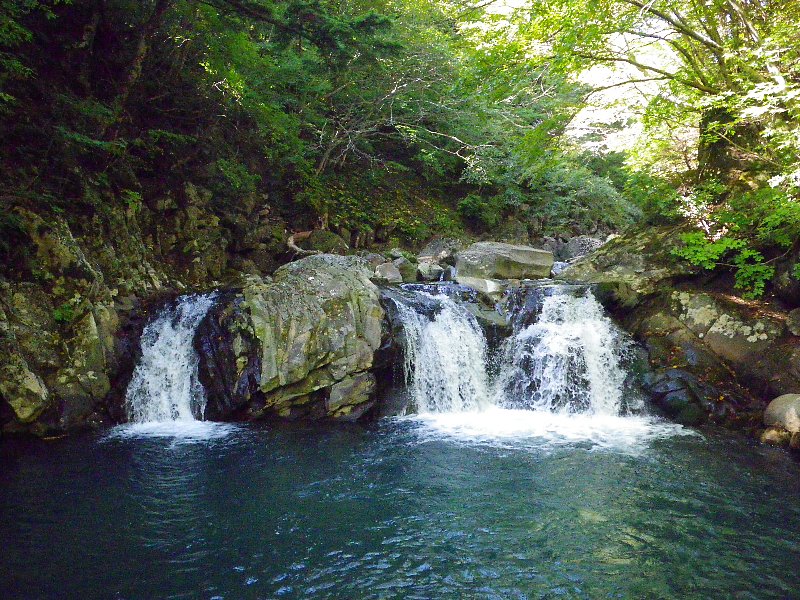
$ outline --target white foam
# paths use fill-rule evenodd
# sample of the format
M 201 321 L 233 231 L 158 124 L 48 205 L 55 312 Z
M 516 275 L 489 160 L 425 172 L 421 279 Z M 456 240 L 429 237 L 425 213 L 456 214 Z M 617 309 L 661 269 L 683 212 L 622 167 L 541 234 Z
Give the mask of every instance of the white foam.
M 425 413 L 399 418 L 412 421 L 419 425 L 418 433 L 423 440 L 442 439 L 471 444 L 477 443 L 508 447 L 522 447 L 554 448 L 562 446 L 578 445 L 592 449 L 603 449 L 635 453 L 645 449 L 654 441 L 677 436 L 700 435 L 679 425 L 651 416 L 628 416 L 558 413 L 491 407 L 484 410 L 450 413 Z
M 207 421 L 187 420 L 170 421 L 123 424 L 113 428 L 105 435 L 106 439 L 163 438 L 185 443 L 200 442 L 224 438 L 240 428 L 233 424 Z

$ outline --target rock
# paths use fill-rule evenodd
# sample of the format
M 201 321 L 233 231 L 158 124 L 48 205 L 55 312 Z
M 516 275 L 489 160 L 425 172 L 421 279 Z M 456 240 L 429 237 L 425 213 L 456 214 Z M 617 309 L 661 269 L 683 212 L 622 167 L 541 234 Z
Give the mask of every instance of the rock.
M 348 377 L 338 382 L 332 386 L 326 404 L 327 414 L 334 419 L 344 421 L 353 421 L 363 416 L 365 412 L 371 408 L 374 403 L 371 399 L 376 386 L 375 376 L 371 373 L 361 373 L 353 377 Z
M 570 263 L 561 261 L 555 261 L 552 270 L 552 276 L 556 277 L 565 271 L 570 265 Z
M 374 278 L 380 282 L 392 284 L 403 283 L 403 277 L 400 271 L 394 263 L 388 262 L 377 266 L 374 272 Z
M 748 312 L 722 298 L 703 293 L 684 291 L 671 293 L 673 314 L 709 348 L 717 356 L 734 363 L 745 363 L 753 357 L 761 357 L 783 334 L 783 324 L 778 320 L 768 316 L 760 316 Z
M 427 261 L 430 262 L 454 265 L 456 253 L 464 247 L 463 243 L 459 240 L 451 238 L 440 238 L 430 241 L 418 254 L 418 261 L 423 262 Z
M 395 258 L 392 264 L 396 267 L 400 274 L 403 282 L 415 282 L 417 279 L 417 266 L 405 257 Z
M 800 432 L 800 394 L 785 394 L 772 400 L 765 410 L 763 420 L 765 425 L 769 427 L 778 427 L 791 433 L 796 433 Z
M 392 248 L 388 253 L 388 256 L 393 260 L 401 258 L 404 258 L 405 254 L 402 249 L 395 247 L 396 248 Z
M 6 400 L 13 411 L 16 418 L 20 423 L 27 424 L 33 422 L 50 404 L 49 393 L 44 383 L 36 373 L 32 372 L 22 357 L 18 354 L 11 354 L 4 357 L 0 366 L 0 396 Z
M 791 444 L 792 435 L 791 433 L 779 428 L 767 428 L 760 436 L 760 442 L 769 445 L 779 447 L 787 447 Z
M 604 240 L 587 236 L 578 236 L 570 239 L 560 250 L 557 257 L 564 261 L 569 261 L 586 255 L 598 249 L 604 244 Z
M 673 278 L 682 277 L 698 273 L 700 269 L 672 255 L 669 250 L 680 244 L 680 236 L 686 229 L 679 227 L 659 228 L 650 228 L 632 232 L 609 241 L 592 253 L 580 259 L 558 275 L 558 279 L 599 284 L 599 293 L 617 307 L 628 310 L 638 305 L 643 299 L 660 291 L 663 287 L 668 286 Z
M 509 281 L 471 277 L 466 277 L 459 274 L 455 280 L 460 284 L 466 286 L 476 291 L 480 294 L 484 296 L 492 303 L 498 302 L 502 297 L 509 285 Z
M 387 259 L 383 255 L 371 252 L 363 252 L 359 254 L 362 258 L 364 258 L 373 270 L 379 265 L 387 262 Z
M 346 254 L 349 250 L 349 245 L 342 237 L 328 230 L 313 230 L 309 237 L 304 240 L 299 244 L 302 248 L 322 253 L 337 254 Z
M 800 308 L 794 309 L 788 313 L 786 320 L 786 325 L 788 329 L 792 334 L 796 336 L 800 336 Z
M 418 263 L 417 268 L 418 278 L 423 281 L 438 281 L 441 279 L 444 272 L 444 268 L 436 262 L 425 260 Z
M 800 432 L 796 432 L 792 434 L 789 444 L 790 449 L 795 450 L 795 451 L 800 450 Z
M 320 254 L 278 268 L 271 283 L 252 278 L 242 292 L 220 301 L 198 333 L 201 349 L 200 376 L 209 393 L 209 412 L 217 417 L 237 415 L 241 418 L 254 419 L 267 417 L 356 419 L 372 405 L 370 397 L 375 381 L 368 372 L 381 342 L 383 314 L 377 288 L 369 279 L 370 267 L 362 258 Z
M 552 253 L 527 246 L 519 246 L 496 242 L 480 242 L 470 246 L 467 250 L 458 253 L 456 265 L 458 282 L 463 283 L 460 278 L 499 279 L 533 279 L 546 278 L 550 276 L 554 261 Z

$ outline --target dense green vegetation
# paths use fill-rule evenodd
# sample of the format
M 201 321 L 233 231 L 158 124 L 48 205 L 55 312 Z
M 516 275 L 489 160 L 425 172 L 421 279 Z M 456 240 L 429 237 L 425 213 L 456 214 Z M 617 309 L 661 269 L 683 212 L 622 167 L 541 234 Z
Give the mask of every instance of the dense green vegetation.
M 793 38 L 800 16 L 796 2 L 624 0 L 532 0 L 513 10 L 500 1 L 429 0 L 335 1 L 323 0 L 16 0 L 0 0 L 0 133 L 3 139 L 0 172 L 4 182 L 0 250 L 7 264 L 26 246 L 13 208 L 23 205 L 45 215 L 133 210 L 190 181 L 213 192 L 214 202 L 235 212 L 244 197 L 256 197 L 295 230 L 322 228 L 339 232 L 353 247 L 399 239 L 414 245 L 435 234 L 483 234 L 528 239 L 550 234 L 610 233 L 633 223 L 689 222 L 694 228 L 673 253 L 707 268 L 734 271 L 736 286 L 751 297 L 763 294 L 775 272 L 774 262 L 794 255 L 800 235 L 800 155 L 798 46 Z M 628 89 L 649 84 L 641 143 L 618 152 L 591 152 L 566 133 L 569 123 L 593 95 L 590 86 L 578 83 L 578 74 L 596 65 L 626 65 L 620 76 L 594 87 Z

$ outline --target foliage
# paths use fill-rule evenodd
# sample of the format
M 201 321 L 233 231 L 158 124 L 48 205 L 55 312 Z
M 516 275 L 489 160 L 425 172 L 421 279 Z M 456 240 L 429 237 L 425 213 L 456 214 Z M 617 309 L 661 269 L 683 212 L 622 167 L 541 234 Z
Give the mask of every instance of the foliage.
M 53 317 L 56 322 L 64 324 L 69 324 L 75 319 L 75 308 L 71 302 L 65 302 L 53 310 Z

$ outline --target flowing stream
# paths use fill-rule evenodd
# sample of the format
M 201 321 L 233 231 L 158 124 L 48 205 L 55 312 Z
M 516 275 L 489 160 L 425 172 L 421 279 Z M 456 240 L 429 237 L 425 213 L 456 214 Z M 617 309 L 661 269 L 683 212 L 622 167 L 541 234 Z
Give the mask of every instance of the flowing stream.
M 414 414 L 363 424 L 262 423 L 234 426 L 201 422 L 204 401 L 192 342 L 197 326 L 214 302 L 213 296 L 186 296 L 157 314 L 143 335 L 141 359 L 127 394 L 132 423 L 105 434 L 48 441 L 0 439 L 0 596 L 11 599 L 64 598 L 361 598 L 365 599 L 558 598 L 583 599 L 798 598 L 797 566 L 800 562 L 800 467 L 787 454 L 727 435 L 695 433 L 651 415 L 625 372 L 630 344 L 584 287 L 567 286 L 530 289 L 509 304 L 511 326 L 502 342 L 487 335 L 468 303 L 444 287 L 408 289 L 394 296 L 405 350 L 404 372 Z

